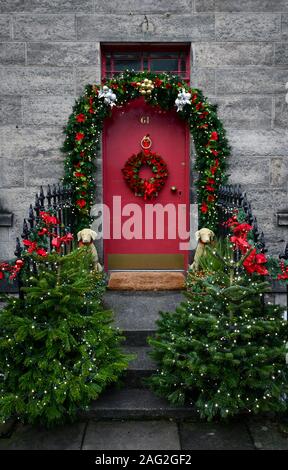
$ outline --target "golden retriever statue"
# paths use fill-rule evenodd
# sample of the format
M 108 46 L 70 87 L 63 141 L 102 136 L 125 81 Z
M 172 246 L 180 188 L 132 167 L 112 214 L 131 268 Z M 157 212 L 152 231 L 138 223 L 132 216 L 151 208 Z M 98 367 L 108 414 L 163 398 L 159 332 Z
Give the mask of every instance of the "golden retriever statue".
M 215 235 L 213 231 L 207 228 L 202 228 L 195 233 L 196 240 L 198 240 L 197 248 L 196 249 L 193 262 L 190 268 L 193 271 L 198 271 L 199 269 L 199 261 L 201 257 L 205 250 L 205 246 L 208 244 L 211 244 L 215 237 Z
M 104 270 L 99 262 L 98 254 L 95 246 L 93 242 L 97 237 L 97 233 L 89 228 L 85 228 L 78 232 L 77 235 L 78 242 L 78 246 L 88 246 L 90 247 L 93 258 L 93 263 L 94 261 L 96 271 L 101 272 Z

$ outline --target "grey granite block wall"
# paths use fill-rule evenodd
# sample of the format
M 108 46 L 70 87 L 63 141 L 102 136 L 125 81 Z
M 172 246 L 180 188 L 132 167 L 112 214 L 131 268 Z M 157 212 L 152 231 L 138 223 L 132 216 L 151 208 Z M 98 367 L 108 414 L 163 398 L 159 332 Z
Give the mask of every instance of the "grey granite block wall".
M 59 150 L 63 140 L 62 128 L 70 114 L 74 100 L 82 91 L 85 84 L 100 80 L 100 41 L 141 42 L 191 42 L 191 84 L 203 89 L 211 101 L 218 103 L 220 116 L 225 123 L 232 147 L 230 178 L 232 182 L 242 183 L 248 194 L 272 250 L 276 252 L 281 248 L 284 238 L 288 239 L 288 230 L 276 227 L 275 211 L 288 207 L 288 106 L 285 102 L 285 84 L 288 80 L 288 0 L 157 0 L 112 0 L 108 2 L 99 0 L 0 0 L 0 205 L 15 214 L 13 228 L 0 229 L 0 258 L 12 257 L 16 235 L 20 233 L 22 220 L 40 184 L 57 181 L 62 172 L 62 156 Z

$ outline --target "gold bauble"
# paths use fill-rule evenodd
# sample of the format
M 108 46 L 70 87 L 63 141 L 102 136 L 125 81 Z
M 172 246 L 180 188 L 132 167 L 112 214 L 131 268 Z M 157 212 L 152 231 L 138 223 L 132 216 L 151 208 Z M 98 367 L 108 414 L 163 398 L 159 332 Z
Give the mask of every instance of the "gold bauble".
M 141 86 L 141 83 L 139 82 L 136 83 L 137 86 Z
M 140 93 L 144 95 L 146 94 L 146 90 L 142 89 L 141 91 L 140 89 Z
M 147 90 L 147 94 L 151 94 L 153 92 L 150 90 L 151 89 Z

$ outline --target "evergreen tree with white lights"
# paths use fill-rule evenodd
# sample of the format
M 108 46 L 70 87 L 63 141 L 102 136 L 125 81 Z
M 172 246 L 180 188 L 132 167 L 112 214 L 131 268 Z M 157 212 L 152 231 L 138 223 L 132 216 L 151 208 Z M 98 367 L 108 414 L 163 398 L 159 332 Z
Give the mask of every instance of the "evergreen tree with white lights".
M 25 282 L 24 299 L 10 299 L 7 306 L 0 313 L 0 369 L 1 373 L 0 416 L 1 422 L 13 417 L 29 423 L 39 422 L 49 426 L 73 418 L 80 409 L 85 409 L 91 401 L 97 398 L 108 384 L 116 381 L 123 370 L 127 368 L 129 359 L 120 349 L 121 336 L 111 325 L 111 312 L 102 310 L 101 299 L 104 288 L 103 276 L 94 270 L 90 250 L 83 247 L 65 256 L 61 257 L 55 253 L 46 257 L 34 256 L 34 260 L 37 264 L 37 275 L 29 274 Z
M 187 301 L 182 303 L 174 312 L 161 314 L 156 337 L 149 340 L 153 348 L 152 356 L 158 364 L 159 370 L 150 380 L 153 389 L 173 403 L 178 404 L 188 403 L 196 407 L 201 417 L 210 420 L 214 418 L 226 418 L 240 413 L 279 412 L 287 410 L 288 371 L 285 359 L 288 336 L 288 323 L 283 320 L 281 307 L 264 303 L 264 294 L 269 288 L 269 284 L 257 273 L 250 274 L 243 270 L 243 262 L 248 268 L 247 259 L 251 263 L 251 249 L 236 263 L 231 245 L 227 244 L 224 250 L 206 251 L 206 256 L 202 258 L 202 273 L 190 274 L 188 284 Z M 260 253 L 258 270 L 264 273 Z

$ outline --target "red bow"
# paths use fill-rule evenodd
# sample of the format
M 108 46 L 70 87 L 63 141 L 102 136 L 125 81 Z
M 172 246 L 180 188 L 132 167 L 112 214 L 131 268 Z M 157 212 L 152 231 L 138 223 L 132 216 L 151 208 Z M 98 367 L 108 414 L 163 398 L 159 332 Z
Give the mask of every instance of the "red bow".
M 221 224 L 224 226 L 230 227 L 237 226 L 239 225 L 238 219 L 237 221 L 237 216 L 235 215 L 231 217 L 226 221 Z
M 245 260 L 244 259 L 243 265 L 248 273 L 252 274 L 253 273 L 257 273 L 261 275 L 267 275 L 269 274 L 267 269 L 264 265 L 267 261 L 267 259 L 265 255 L 261 253 L 257 253 L 256 248 L 254 248 Z
M 244 237 L 246 238 L 248 233 L 249 232 L 251 231 L 253 227 L 250 225 L 246 223 L 242 223 L 237 225 L 233 228 L 233 232 L 235 236 Z
M 28 253 L 32 253 L 35 252 L 39 255 L 45 257 L 43 256 L 47 256 L 47 252 L 42 248 L 40 248 L 38 247 L 36 242 L 33 242 L 29 240 L 23 240 L 23 244 L 28 247 Z
M 241 237 L 231 236 L 230 241 L 234 244 L 236 248 L 238 248 L 241 252 L 243 254 L 247 253 L 250 247 L 250 245 L 246 239 L 245 237 Z
M 73 240 L 73 235 L 70 233 L 68 233 L 68 234 L 61 237 L 57 236 L 57 235 L 53 237 L 52 244 L 53 247 L 55 247 L 56 251 L 59 252 L 61 247 L 62 243 L 67 243 Z
M 40 212 L 40 216 L 44 222 L 48 225 L 55 225 L 60 223 L 60 222 L 56 217 L 51 215 L 50 213 L 46 212 Z
M 47 235 L 49 233 L 47 228 L 44 227 L 44 228 L 39 231 L 38 230 L 38 235 L 40 236 Z
M 251 246 L 247 240 L 247 236 L 249 232 L 252 228 L 252 226 L 246 223 L 239 224 L 239 222 L 233 217 L 227 221 L 226 224 L 231 227 L 232 226 L 234 235 L 230 237 L 230 241 L 240 250 L 242 254 L 246 254 L 250 248 Z
M 37 244 L 36 242 L 32 242 L 29 240 L 25 240 L 27 239 L 23 240 L 23 244 L 28 247 L 28 253 L 32 253 L 37 250 L 38 246 L 37 248 Z
M 144 200 L 151 199 L 156 196 L 156 189 L 153 184 L 146 180 L 144 182 Z

